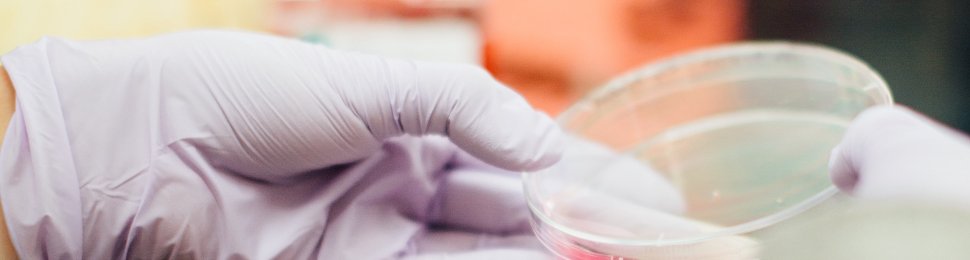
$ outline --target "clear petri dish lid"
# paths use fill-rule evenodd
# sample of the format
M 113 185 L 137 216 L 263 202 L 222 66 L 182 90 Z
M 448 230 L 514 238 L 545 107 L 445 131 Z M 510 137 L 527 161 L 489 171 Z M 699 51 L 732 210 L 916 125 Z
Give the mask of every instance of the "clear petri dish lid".
M 817 45 L 782 42 L 755 42 L 728 45 L 692 52 L 637 69 L 603 86 L 575 104 L 558 118 L 558 122 L 572 138 L 562 161 L 549 169 L 524 174 L 526 194 L 539 238 L 549 245 L 571 245 L 593 252 L 625 252 L 628 258 L 646 247 L 693 245 L 706 241 L 738 245 L 757 244 L 748 236 L 753 232 L 781 221 L 808 209 L 836 193 L 829 180 L 827 170 L 828 153 L 839 141 L 850 121 L 860 112 L 869 107 L 893 103 L 888 87 L 878 74 L 861 61 L 845 53 Z

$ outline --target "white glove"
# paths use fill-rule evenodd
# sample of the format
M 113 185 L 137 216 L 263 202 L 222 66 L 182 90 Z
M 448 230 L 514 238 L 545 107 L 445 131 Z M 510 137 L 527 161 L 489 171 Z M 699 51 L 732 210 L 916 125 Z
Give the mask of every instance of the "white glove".
M 12 120 L 0 156 L 0 193 L 16 248 L 23 258 L 89 258 L 93 259 L 187 257 L 213 259 L 236 258 L 353 258 L 364 259 L 451 254 L 487 248 L 505 256 L 506 238 L 531 241 L 525 247 L 534 250 L 538 246 L 528 234 L 527 215 L 516 175 L 493 168 L 470 167 L 453 143 L 477 159 L 508 170 L 536 170 L 559 160 L 560 134 L 551 119 L 535 111 L 519 96 L 476 67 L 396 60 L 344 52 L 274 36 L 237 32 L 206 31 L 179 33 L 134 40 L 82 42 L 48 38 L 5 55 L 3 61 L 17 90 L 18 109 Z M 494 241 L 442 248 L 433 225 L 456 229 L 464 237 Z M 457 245 L 468 239 L 443 239 Z M 541 251 L 529 251 L 522 254 L 532 256 Z
M 964 135 L 935 122 L 908 109 L 897 106 L 883 106 L 869 109 L 858 116 L 849 128 L 843 140 L 833 152 L 830 162 L 830 166 L 833 182 L 841 189 L 858 197 L 876 199 L 916 200 L 924 202 L 954 203 L 958 206 L 970 208 L 970 140 Z

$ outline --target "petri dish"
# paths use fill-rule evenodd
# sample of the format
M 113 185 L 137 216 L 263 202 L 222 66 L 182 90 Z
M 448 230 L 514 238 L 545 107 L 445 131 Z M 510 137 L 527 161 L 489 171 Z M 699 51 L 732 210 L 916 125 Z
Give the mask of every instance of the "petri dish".
M 566 259 L 757 259 L 760 251 L 757 231 L 782 222 L 826 200 L 837 192 L 830 182 L 827 167 L 830 151 L 838 143 L 851 120 L 866 108 L 893 103 L 889 89 L 879 74 L 854 56 L 822 46 L 784 42 L 747 42 L 715 47 L 681 55 L 637 69 L 602 86 L 567 109 L 556 121 L 572 137 L 561 162 L 548 169 L 523 174 L 524 184 L 535 233 L 547 248 Z

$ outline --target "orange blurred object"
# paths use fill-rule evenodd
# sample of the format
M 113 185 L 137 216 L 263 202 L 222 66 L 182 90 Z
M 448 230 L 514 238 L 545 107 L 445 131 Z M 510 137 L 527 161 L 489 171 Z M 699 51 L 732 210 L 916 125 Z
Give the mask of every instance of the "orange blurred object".
M 702 47 L 739 40 L 743 37 L 743 25 L 745 4 L 743 0 L 490 0 L 484 2 L 481 11 L 481 25 L 485 41 L 484 54 L 485 66 L 502 81 L 516 88 L 536 107 L 552 115 L 557 114 L 592 88 L 628 70 L 670 55 Z

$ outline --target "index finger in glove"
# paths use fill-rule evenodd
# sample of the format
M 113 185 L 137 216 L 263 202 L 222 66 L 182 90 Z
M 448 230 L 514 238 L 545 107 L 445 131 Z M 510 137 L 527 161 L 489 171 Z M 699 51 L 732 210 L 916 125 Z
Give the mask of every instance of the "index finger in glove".
M 363 119 L 379 138 L 405 133 L 414 135 L 435 134 L 447 135 L 454 143 L 467 152 L 484 161 L 508 170 L 535 170 L 546 167 L 559 159 L 561 146 L 559 129 L 551 119 L 533 109 L 521 96 L 499 83 L 481 68 L 465 65 L 386 60 L 375 67 L 384 67 L 390 75 L 384 86 L 357 93 L 354 102 Z M 368 100 L 372 97 L 382 97 L 377 99 Z
M 170 53 L 162 74 L 163 112 L 197 118 L 181 119 L 171 125 L 172 139 L 194 136 L 216 162 L 232 170 L 259 178 L 282 177 L 310 170 L 357 161 L 374 153 L 386 138 L 402 135 L 445 135 L 462 149 L 491 164 L 510 170 L 535 170 L 549 165 L 559 159 L 559 130 L 551 119 L 531 108 L 523 98 L 498 82 L 482 69 L 472 66 L 387 59 L 377 56 L 331 50 L 325 47 L 272 36 L 237 32 L 197 32 L 168 36 L 154 42 L 162 53 Z M 208 134 L 217 137 L 205 139 Z

